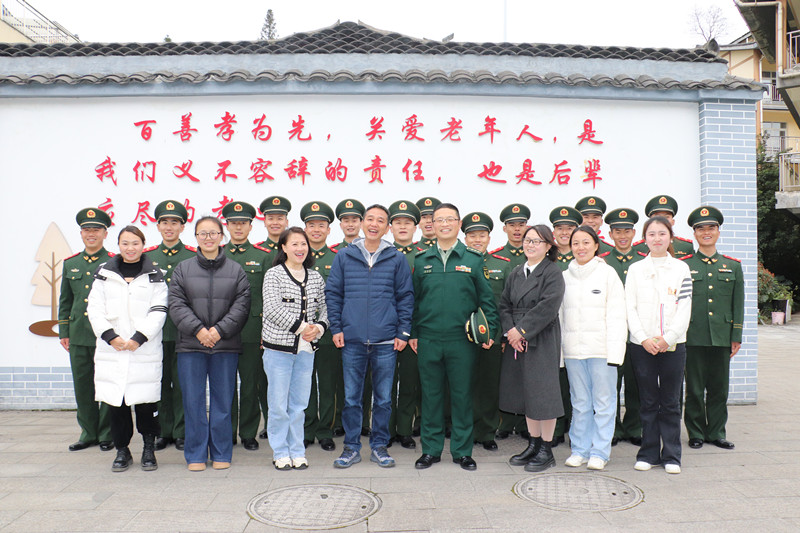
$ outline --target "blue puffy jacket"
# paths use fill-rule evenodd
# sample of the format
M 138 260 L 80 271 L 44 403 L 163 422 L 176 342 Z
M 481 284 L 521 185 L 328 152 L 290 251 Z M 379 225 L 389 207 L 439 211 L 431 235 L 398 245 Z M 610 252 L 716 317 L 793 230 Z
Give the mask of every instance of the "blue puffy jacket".
M 372 267 L 368 262 L 366 250 L 363 245 L 364 239 L 356 239 L 352 244 L 339 251 L 334 260 L 326 283 L 325 292 L 331 334 L 344 333 L 345 342 L 380 343 L 397 338 L 408 341 L 410 334 L 414 303 L 413 283 L 407 260 L 394 246 L 382 240 Z

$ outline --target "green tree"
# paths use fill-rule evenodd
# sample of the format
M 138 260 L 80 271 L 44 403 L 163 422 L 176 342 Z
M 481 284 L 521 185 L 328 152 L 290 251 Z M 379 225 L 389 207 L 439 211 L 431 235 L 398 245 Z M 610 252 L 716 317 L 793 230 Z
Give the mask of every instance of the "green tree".
M 276 27 L 276 23 L 272 9 L 268 9 L 265 19 L 264 23 L 261 30 L 260 40 L 273 40 L 278 38 Z

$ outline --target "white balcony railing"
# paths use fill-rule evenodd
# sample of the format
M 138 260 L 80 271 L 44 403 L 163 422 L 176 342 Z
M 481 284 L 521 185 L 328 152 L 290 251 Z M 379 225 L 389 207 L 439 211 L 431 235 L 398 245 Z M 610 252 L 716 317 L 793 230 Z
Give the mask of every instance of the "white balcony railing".
M 800 191 L 800 152 L 787 152 L 779 155 L 779 190 L 782 192 L 787 192 Z
M 73 34 L 56 22 L 49 19 L 24 0 L 3 0 L 0 4 L 0 19 L 15 29 L 35 43 L 73 43 L 80 42 L 77 36 Z

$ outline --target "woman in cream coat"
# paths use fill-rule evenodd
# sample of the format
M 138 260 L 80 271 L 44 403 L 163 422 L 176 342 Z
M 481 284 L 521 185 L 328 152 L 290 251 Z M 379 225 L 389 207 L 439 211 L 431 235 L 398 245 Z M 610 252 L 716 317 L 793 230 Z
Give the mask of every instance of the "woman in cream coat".
M 162 366 L 162 353 L 161 333 L 167 310 L 167 288 L 161 271 L 142 253 L 146 238 L 136 226 L 126 226 L 119 234 L 120 253 L 98 268 L 88 300 L 88 317 L 97 338 L 95 356 L 95 378 L 96 400 L 110 405 L 112 438 L 118 453 L 112 466 L 113 471 L 125 471 L 132 464 L 132 456 L 128 447 L 133 433 L 133 425 L 130 405 L 135 407 L 138 432 L 143 435 L 142 469 L 155 471 L 157 464 L 154 453 L 154 441 L 160 430 L 158 420 L 157 403 L 160 399 Z

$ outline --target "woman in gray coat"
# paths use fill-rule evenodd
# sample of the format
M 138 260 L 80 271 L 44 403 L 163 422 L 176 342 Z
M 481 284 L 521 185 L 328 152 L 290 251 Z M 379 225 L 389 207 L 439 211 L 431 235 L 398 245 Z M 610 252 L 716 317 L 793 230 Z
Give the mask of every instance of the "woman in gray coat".
M 515 267 L 507 279 L 499 306 L 502 329 L 507 339 L 502 362 L 500 388 L 500 409 L 512 413 L 524 413 L 530 435 L 528 447 L 521 453 L 510 457 L 510 465 L 525 465 L 525 471 L 538 472 L 555 465 L 551 449 L 556 419 L 564 414 L 560 388 L 559 375 L 561 351 L 561 334 L 558 313 L 563 299 L 565 284 L 561 270 L 554 262 L 558 251 L 551 230 L 542 224 L 528 229 L 523 239 L 523 248 L 527 261 Z

